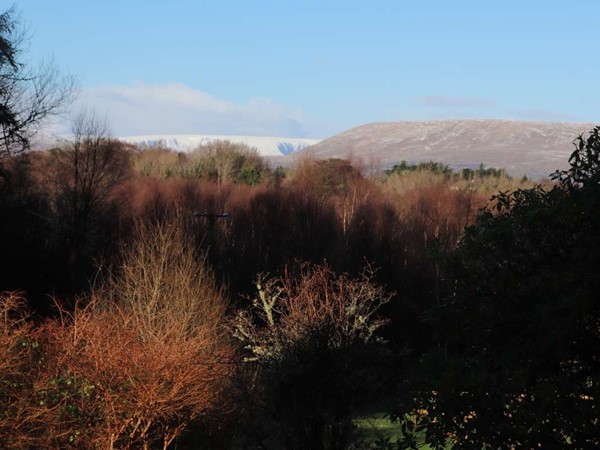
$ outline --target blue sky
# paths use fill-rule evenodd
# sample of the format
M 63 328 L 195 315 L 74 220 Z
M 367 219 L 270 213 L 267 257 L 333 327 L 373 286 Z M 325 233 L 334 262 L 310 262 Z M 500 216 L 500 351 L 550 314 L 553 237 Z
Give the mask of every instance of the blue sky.
M 302 1 L 106 0 L 21 0 L 15 3 L 32 36 L 28 56 L 34 61 L 52 54 L 57 62 L 77 76 L 82 88 L 77 106 L 86 105 L 107 116 L 115 135 L 154 134 L 247 134 L 321 138 L 368 122 L 454 118 L 489 118 L 600 123 L 600 70 L 598 22 L 600 1 L 592 0 L 415 1 L 306 0 Z

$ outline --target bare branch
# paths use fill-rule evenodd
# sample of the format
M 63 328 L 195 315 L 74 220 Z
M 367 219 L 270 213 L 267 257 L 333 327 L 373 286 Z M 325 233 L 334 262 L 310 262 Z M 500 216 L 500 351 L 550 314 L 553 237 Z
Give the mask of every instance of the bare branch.
M 49 59 L 30 69 L 18 61 L 27 37 L 20 21 L 13 8 L 0 15 L 0 155 L 8 155 L 21 152 L 29 148 L 31 139 L 47 120 L 65 112 L 65 108 L 73 101 L 77 91 L 77 84 L 73 76 L 63 74 L 53 59 Z

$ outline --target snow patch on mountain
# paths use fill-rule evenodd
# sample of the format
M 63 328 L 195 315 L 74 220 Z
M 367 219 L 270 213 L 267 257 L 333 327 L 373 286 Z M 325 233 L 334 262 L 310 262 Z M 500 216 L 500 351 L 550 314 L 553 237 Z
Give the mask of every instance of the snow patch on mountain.
M 134 136 L 118 137 L 119 140 L 143 147 L 165 147 L 182 152 L 190 152 L 202 145 L 206 145 L 216 141 L 228 141 L 238 144 L 244 144 L 250 147 L 256 148 L 258 152 L 261 156 L 281 156 L 296 152 L 312 145 L 316 144 L 321 141 L 316 139 L 278 137 L 252 136 L 205 135 L 147 135 L 145 136 Z

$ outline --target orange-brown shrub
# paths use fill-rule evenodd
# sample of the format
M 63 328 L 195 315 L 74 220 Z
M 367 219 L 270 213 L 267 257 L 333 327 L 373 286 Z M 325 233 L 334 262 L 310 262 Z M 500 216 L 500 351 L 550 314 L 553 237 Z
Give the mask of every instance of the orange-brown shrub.
M 53 444 L 65 447 L 70 444 L 77 448 L 147 448 L 158 445 L 165 449 L 195 420 L 211 421 L 222 405 L 221 400 L 230 372 L 230 350 L 225 345 L 217 346 L 201 333 L 184 338 L 176 338 L 175 333 L 155 339 L 147 339 L 147 331 L 141 325 L 136 312 L 126 307 L 115 307 L 109 311 L 93 303 L 58 321 L 50 322 L 44 328 L 49 348 L 44 390 L 50 403 L 44 413 L 45 422 L 55 429 Z
M 36 418 L 29 415 L 26 402 L 24 397 L 31 394 L 31 387 L 30 376 L 32 368 L 33 355 L 37 346 L 37 341 L 34 337 L 33 328 L 29 322 L 25 299 L 18 292 L 5 292 L 0 295 L 0 440 L 2 448 L 12 449 L 29 447 L 34 441 L 32 436 L 28 436 L 27 430 L 35 429 Z
M 225 303 L 220 291 L 201 260 L 196 260 L 193 248 L 186 243 L 179 224 L 138 224 L 137 239 L 122 247 L 120 263 L 89 298 L 82 300 L 72 311 L 59 307 L 59 317 L 34 329 L 23 314 L 23 301 L 16 293 L 0 297 L 0 310 L 3 320 L 0 324 L 0 382 L 0 424 L 1 448 L 73 448 L 90 449 L 167 448 L 193 421 L 208 429 L 231 409 L 225 394 L 235 367 L 232 363 L 233 348 L 224 329 Z

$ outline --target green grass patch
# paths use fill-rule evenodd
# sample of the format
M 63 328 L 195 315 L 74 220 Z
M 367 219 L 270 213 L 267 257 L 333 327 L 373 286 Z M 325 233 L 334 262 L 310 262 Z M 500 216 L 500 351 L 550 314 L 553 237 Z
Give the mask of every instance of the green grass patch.
M 374 413 L 357 417 L 352 421 L 357 428 L 355 443 L 351 448 L 356 450 L 361 449 L 387 450 L 398 449 L 398 444 L 403 440 L 403 435 L 400 423 L 391 421 L 390 418 L 383 413 Z M 426 450 L 431 450 L 431 446 L 424 444 L 425 436 L 425 430 L 417 435 L 417 442 L 419 449 Z M 446 449 L 450 450 L 452 448 L 448 445 Z

